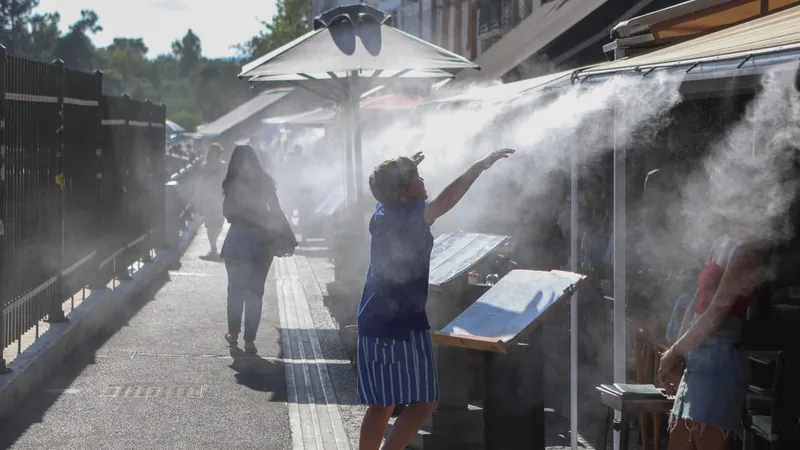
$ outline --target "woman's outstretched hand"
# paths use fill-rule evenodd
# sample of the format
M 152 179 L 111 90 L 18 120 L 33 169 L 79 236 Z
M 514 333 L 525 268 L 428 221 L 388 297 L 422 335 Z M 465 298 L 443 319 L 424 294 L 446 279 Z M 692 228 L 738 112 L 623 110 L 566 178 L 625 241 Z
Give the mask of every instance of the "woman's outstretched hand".
M 489 169 L 492 165 L 501 159 L 508 158 L 511 154 L 515 153 L 515 150 L 506 148 L 502 148 L 494 151 L 479 161 L 479 164 L 482 169 L 485 170 Z
M 425 159 L 425 156 L 422 151 L 415 153 L 411 158 L 415 165 L 419 166 L 421 162 Z

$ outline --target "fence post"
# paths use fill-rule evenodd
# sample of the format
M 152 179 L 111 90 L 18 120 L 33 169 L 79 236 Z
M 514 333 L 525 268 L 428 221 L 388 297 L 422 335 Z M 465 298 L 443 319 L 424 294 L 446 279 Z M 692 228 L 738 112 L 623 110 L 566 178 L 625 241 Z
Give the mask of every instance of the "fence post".
M 96 70 L 93 74 L 96 79 L 96 89 L 95 93 L 97 102 L 93 135 L 95 180 L 94 203 L 92 207 L 93 227 L 95 239 L 95 248 L 97 252 L 91 266 L 93 271 L 89 277 L 89 288 L 93 289 L 105 287 L 102 278 L 103 270 L 100 269 L 100 264 L 106 256 L 106 251 L 109 246 L 107 241 L 108 237 L 105 215 L 103 187 L 103 167 L 104 147 L 106 143 L 103 125 L 103 114 L 105 107 L 104 99 L 102 93 L 103 74 L 102 70 Z
M 135 139 L 135 134 L 131 132 L 130 122 L 137 119 L 132 116 L 132 99 L 126 92 L 120 96 L 120 106 L 121 117 L 125 122 L 123 135 L 125 142 L 121 140 L 119 136 L 115 136 L 111 144 L 115 146 L 116 158 L 126 164 L 136 164 L 130 158 L 136 156 Z M 122 201 L 124 211 L 122 216 L 124 221 L 117 225 L 124 229 L 125 243 L 136 235 L 138 218 L 135 214 L 137 206 L 130 196 L 138 194 L 137 188 L 129 173 L 121 175 L 122 186 L 126 191 Z M 120 263 L 116 258 L 113 263 L 113 271 L 118 280 L 131 280 L 131 275 L 128 270 L 127 259 Z M 133 171 L 133 176 L 137 176 L 134 168 L 128 167 L 128 171 Z M 134 233 L 131 233 L 131 226 L 134 226 Z M 121 173 L 125 168 L 120 168 Z
M 154 232 L 158 231 L 158 219 L 159 215 L 157 198 L 152 194 L 156 187 L 152 186 L 148 186 L 146 191 L 149 195 L 149 200 L 157 200 L 147 202 L 147 215 L 149 219 L 145 229 L 148 234 L 147 239 L 140 245 L 140 249 L 142 262 L 148 263 L 153 261 L 152 254 L 152 250 L 157 247 L 157 236 Z M 158 181 L 158 173 L 154 169 L 153 137 L 153 130 L 154 112 L 153 103 L 150 99 L 146 99 L 144 103 L 146 112 L 145 117 L 147 123 L 145 144 L 145 148 L 136 150 L 145 150 L 147 153 L 147 160 L 146 170 L 151 171 Z
M 107 160 L 110 154 L 110 130 L 103 124 L 103 120 L 111 117 L 106 117 L 108 107 L 106 98 L 102 93 L 103 72 L 99 70 L 94 73 L 98 80 L 98 109 L 96 121 L 97 127 L 95 149 L 96 207 L 95 217 L 96 221 L 97 256 L 92 266 L 95 271 L 91 276 L 89 286 L 91 290 L 103 289 L 107 286 L 109 269 L 101 268 L 100 263 L 104 261 L 111 251 L 114 238 L 114 233 L 109 231 L 110 225 L 109 215 L 115 217 L 113 213 L 109 214 L 106 202 L 109 177 L 112 171 L 107 172 L 108 165 Z
M 157 186 L 158 190 L 158 224 L 156 242 L 158 247 L 163 247 L 166 240 L 166 229 L 165 231 L 166 215 L 170 211 L 166 209 L 167 195 L 167 184 L 171 178 L 167 168 L 166 159 L 166 107 L 163 103 L 158 105 L 153 105 L 153 110 L 157 123 L 152 137 L 157 163 L 156 172 L 158 176 Z
M 180 222 L 182 218 L 182 205 L 179 199 L 180 195 L 178 191 L 178 181 L 171 180 L 165 184 L 165 218 L 163 226 L 164 232 L 162 244 L 166 249 L 176 249 L 180 241 L 181 226 Z
M 57 164 L 57 173 L 54 181 L 59 188 L 58 206 L 56 215 L 59 226 L 57 237 L 58 241 L 57 260 L 57 292 L 55 300 L 49 302 L 46 321 L 52 323 L 68 321 L 64 313 L 62 303 L 66 298 L 66 290 L 63 273 L 65 258 L 65 194 L 66 184 L 64 176 L 65 138 L 64 128 L 65 124 L 65 66 L 62 60 L 56 59 L 53 63 L 56 67 L 58 106 L 57 128 L 58 142 L 58 149 L 56 154 Z
M 6 48 L 0 43 L 0 126 L 0 146 L 0 374 L 10 372 L 3 355 L 3 351 L 6 345 L 5 316 L 6 293 L 7 285 L 4 270 L 6 266 L 4 218 L 5 219 L 5 150 L 5 97 L 6 75 Z

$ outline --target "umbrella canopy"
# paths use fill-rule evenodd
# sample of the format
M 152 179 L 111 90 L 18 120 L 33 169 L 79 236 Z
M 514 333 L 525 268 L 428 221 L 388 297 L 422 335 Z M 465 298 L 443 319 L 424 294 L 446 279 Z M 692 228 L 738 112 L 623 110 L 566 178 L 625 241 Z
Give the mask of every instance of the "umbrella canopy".
M 366 70 L 379 71 L 442 71 L 453 73 L 466 68 L 479 68 L 475 64 L 460 56 L 403 32 L 391 26 L 391 16 L 375 8 L 362 4 L 357 4 L 334 8 L 314 19 L 314 30 L 275 50 L 245 65 L 239 77 L 275 77 L 302 74 L 323 74 Z
M 314 30 L 264 56 L 245 65 L 239 76 L 257 83 L 288 84 L 306 89 L 323 98 L 335 101 L 342 107 L 344 132 L 342 136 L 347 149 L 345 156 L 345 175 L 347 197 L 357 201 L 364 195 L 361 147 L 361 132 L 357 112 L 361 95 L 378 85 L 388 86 L 403 83 L 433 83 L 443 78 L 451 78 L 457 72 L 467 68 L 480 69 L 477 65 L 460 56 L 403 32 L 393 27 L 391 16 L 375 8 L 362 4 L 335 7 L 314 19 Z
M 165 126 L 167 130 L 167 134 L 180 134 L 185 132 L 185 129 L 176 123 L 170 120 L 166 120 L 165 122 Z

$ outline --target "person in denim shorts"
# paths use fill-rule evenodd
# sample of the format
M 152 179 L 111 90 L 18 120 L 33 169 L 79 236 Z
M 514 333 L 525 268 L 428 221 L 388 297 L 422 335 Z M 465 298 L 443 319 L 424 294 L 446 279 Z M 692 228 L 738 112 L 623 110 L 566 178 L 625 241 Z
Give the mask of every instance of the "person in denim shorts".
M 698 288 L 687 308 L 675 342 L 661 357 L 659 377 L 669 392 L 676 395 L 669 422 L 670 435 L 669 450 L 728 450 L 733 436 L 740 436 L 743 431 L 743 412 L 751 375 L 747 355 L 742 345 L 742 333 L 745 317 L 756 288 L 763 279 L 764 252 L 752 226 L 739 220 L 732 220 L 730 214 L 725 220 L 727 233 L 714 240 L 707 263 L 698 275 Z M 712 207 L 719 206 L 719 199 L 712 197 Z M 685 360 L 685 369 L 681 364 L 681 359 Z

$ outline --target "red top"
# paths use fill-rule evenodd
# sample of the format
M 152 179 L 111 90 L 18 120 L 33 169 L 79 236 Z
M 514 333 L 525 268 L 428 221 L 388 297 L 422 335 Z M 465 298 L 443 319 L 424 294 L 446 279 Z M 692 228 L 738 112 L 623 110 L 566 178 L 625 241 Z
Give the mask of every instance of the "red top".
M 695 308 L 695 312 L 701 314 L 707 310 L 721 282 L 724 272 L 720 265 L 710 262 L 699 272 L 698 281 L 699 288 L 698 297 Z M 752 295 L 744 295 L 739 297 L 729 311 L 730 316 L 745 318 L 747 310 L 752 300 Z

